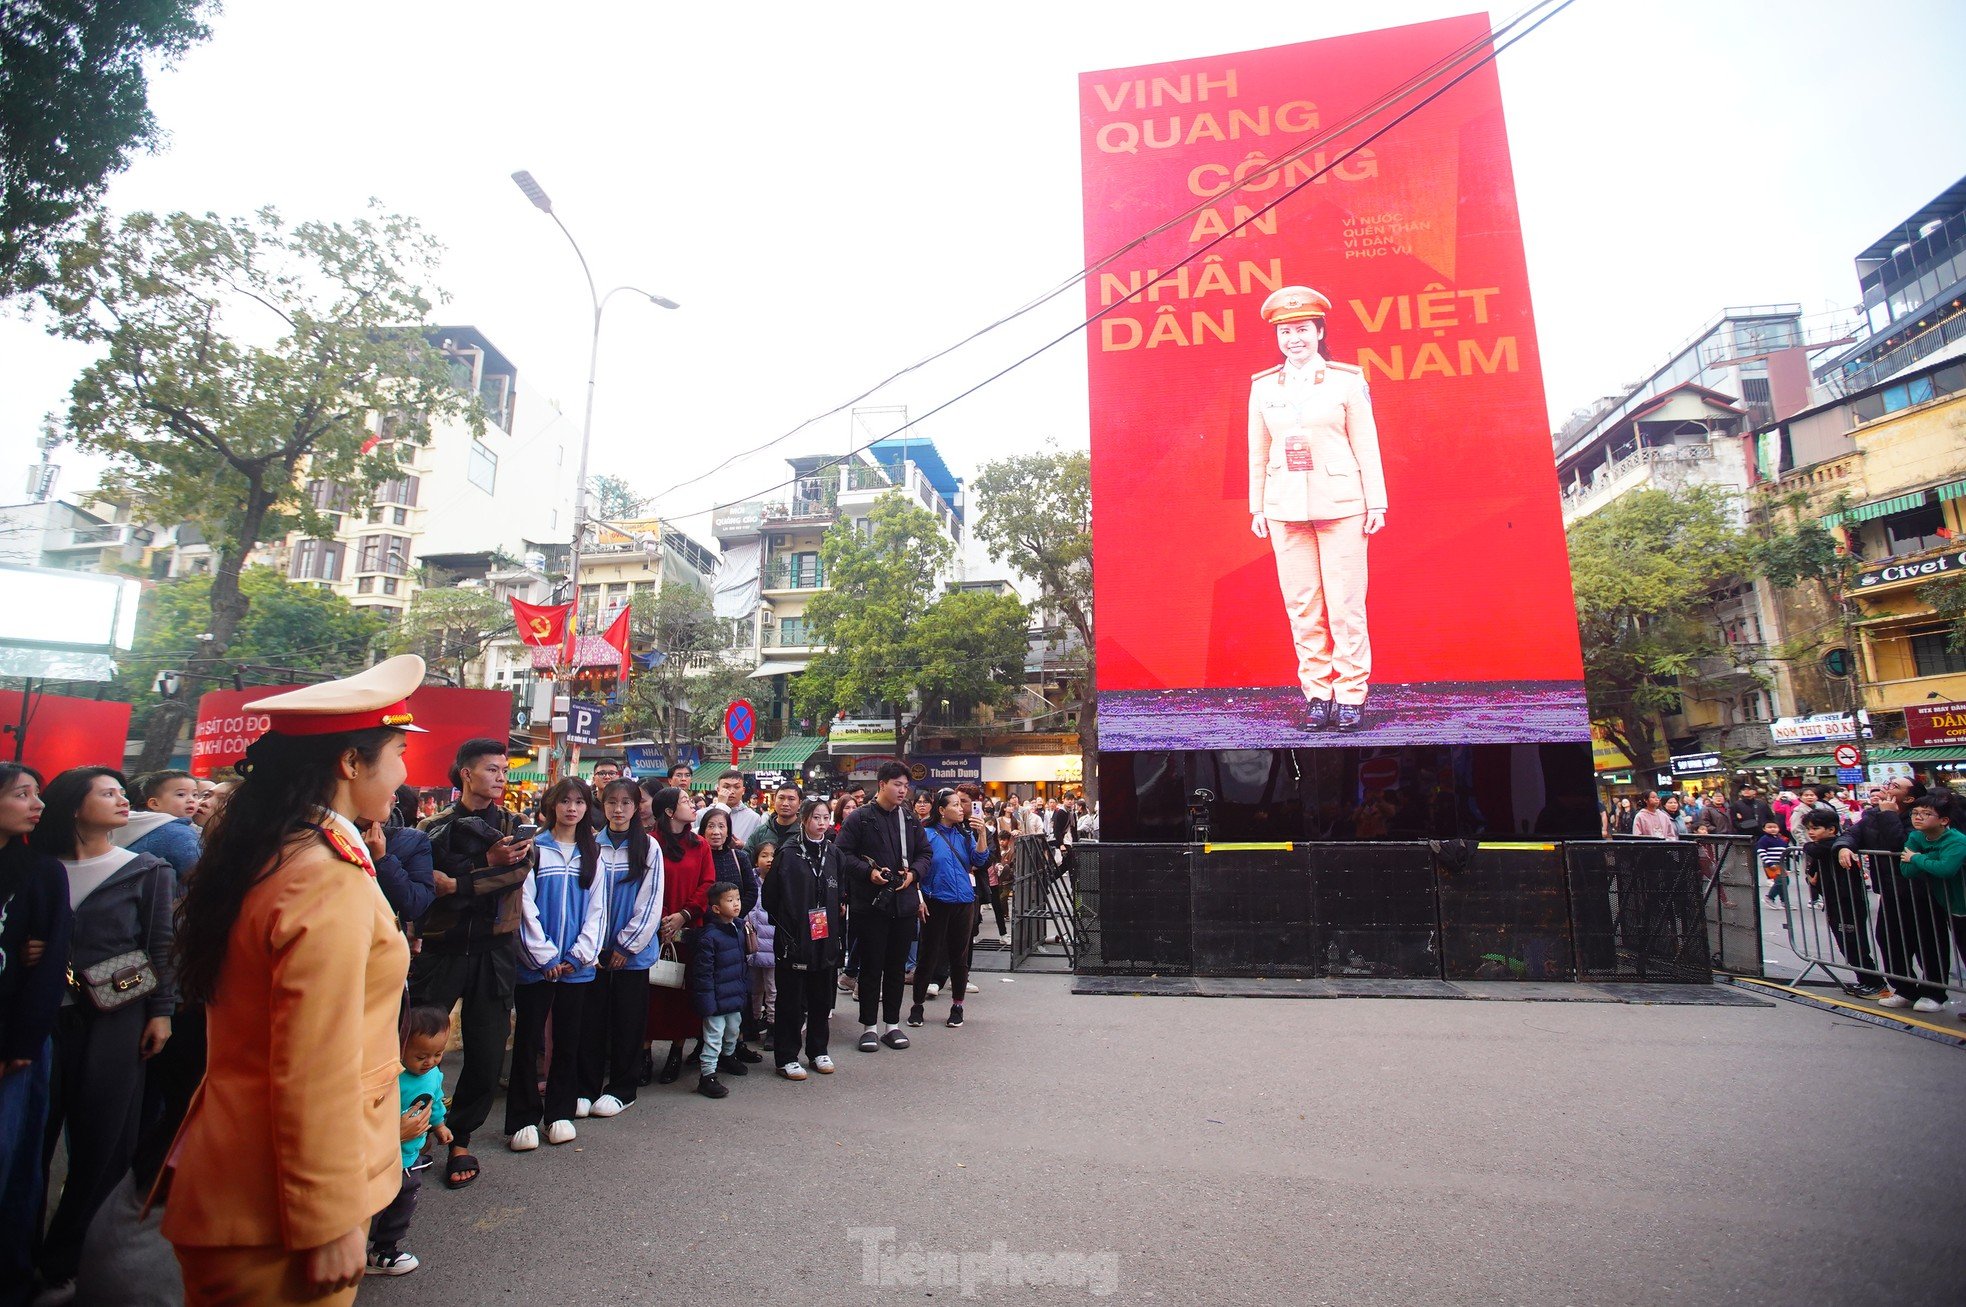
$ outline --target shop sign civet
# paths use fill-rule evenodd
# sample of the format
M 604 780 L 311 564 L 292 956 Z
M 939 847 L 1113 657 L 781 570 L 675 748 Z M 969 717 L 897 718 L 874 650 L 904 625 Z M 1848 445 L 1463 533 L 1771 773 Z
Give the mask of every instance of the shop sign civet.
M 1933 576 L 1956 573 L 1966 569 L 1966 551 L 1951 551 L 1934 557 L 1896 562 L 1862 571 L 1855 579 L 1855 588 L 1864 589 L 1927 578 Z

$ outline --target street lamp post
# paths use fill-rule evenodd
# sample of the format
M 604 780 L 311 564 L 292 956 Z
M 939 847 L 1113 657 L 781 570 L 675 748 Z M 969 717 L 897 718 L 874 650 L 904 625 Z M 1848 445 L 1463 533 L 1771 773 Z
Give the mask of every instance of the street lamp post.
M 641 296 L 658 307 L 673 310 L 680 306 L 674 301 L 633 286 L 619 285 L 600 295 L 589 266 L 575 238 L 554 211 L 552 201 L 528 171 L 520 170 L 510 176 L 530 202 L 554 221 L 576 254 L 589 290 L 592 309 L 589 365 L 577 476 L 574 517 L 568 568 L 568 592 L 573 607 L 568 620 L 576 647 L 578 637 L 580 548 L 587 520 L 587 470 L 596 385 L 599 340 L 604 307 L 615 294 L 625 290 Z M 567 743 L 563 735 L 553 740 L 553 757 L 557 765 L 565 760 Z M 573 666 L 570 660 L 562 677 L 556 669 L 556 678 L 570 694 Z

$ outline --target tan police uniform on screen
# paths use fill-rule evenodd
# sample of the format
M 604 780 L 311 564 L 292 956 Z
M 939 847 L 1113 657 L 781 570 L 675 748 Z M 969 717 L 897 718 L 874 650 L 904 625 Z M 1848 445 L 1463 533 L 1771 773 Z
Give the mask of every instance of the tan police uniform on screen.
M 162 1233 L 175 1245 L 189 1304 L 349 1303 L 356 1289 L 313 1295 L 302 1282 L 305 1253 L 361 1226 L 393 1200 L 400 1188 L 399 1025 L 409 953 L 356 825 L 338 813 L 314 808 L 308 829 L 274 856 L 239 908 L 208 1014 L 208 1068 L 167 1161 Z M 246 705 L 247 712 L 267 713 L 274 733 L 323 736 L 382 727 L 417 733 L 406 700 L 424 679 L 423 659 L 404 654 L 350 678 L 277 694 Z
M 1312 349 L 1252 377 L 1248 425 L 1249 505 L 1256 530 L 1266 522 L 1296 653 L 1301 687 L 1311 706 L 1313 727 L 1353 728 L 1367 696 L 1372 659 L 1366 619 L 1368 514 L 1375 530 L 1387 507 L 1385 482 L 1368 389 L 1360 368 L 1323 359 Z M 1284 287 L 1267 298 L 1260 313 L 1272 325 L 1315 321 L 1320 327 L 1330 303 L 1321 293 L 1305 287 Z

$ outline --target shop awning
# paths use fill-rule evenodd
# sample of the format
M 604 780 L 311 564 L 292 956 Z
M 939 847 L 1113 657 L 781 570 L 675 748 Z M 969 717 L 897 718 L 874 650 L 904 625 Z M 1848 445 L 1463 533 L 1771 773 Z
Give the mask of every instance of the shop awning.
M 1966 497 L 1966 478 L 1936 487 L 1935 494 L 1941 502 Z
M 762 679 L 783 674 L 795 674 L 803 671 L 807 664 L 803 661 L 772 660 L 764 663 L 748 675 L 748 679 Z
M 1833 754 L 1817 753 L 1792 755 L 1751 755 L 1742 760 L 1744 766 L 1762 769 L 1775 769 L 1784 767 L 1805 768 L 1834 768 L 1836 764 Z
M 1951 745 L 1884 748 L 1874 748 L 1868 751 L 1867 758 L 1873 762 L 1934 762 L 1966 759 L 1966 743 Z
M 1825 515 L 1821 520 L 1823 526 L 1828 527 L 1847 522 L 1861 522 L 1921 507 L 1925 504 L 1927 491 L 1921 490 L 1858 506 L 1844 512 Z
M 803 767 L 806 762 L 826 744 L 824 737 L 791 735 L 783 738 L 750 760 L 749 766 L 752 771 L 795 771 Z

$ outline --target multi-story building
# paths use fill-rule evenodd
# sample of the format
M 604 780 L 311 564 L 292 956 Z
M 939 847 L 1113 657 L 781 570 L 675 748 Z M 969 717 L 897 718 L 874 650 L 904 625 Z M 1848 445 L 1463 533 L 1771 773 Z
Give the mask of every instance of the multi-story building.
M 1809 356 L 1849 340 L 1842 321 L 1805 319 L 1798 303 L 1725 308 L 1637 383 L 1576 413 L 1554 437 L 1565 527 L 1637 490 L 1711 487 L 1721 492 L 1738 524 L 1746 524 L 1751 490 L 1760 478 L 1751 431 L 1805 407 L 1809 399 Z M 1795 668 L 1772 654 L 1784 638 L 1776 596 L 1768 586 L 1747 580 L 1714 598 L 1715 619 L 1728 652 L 1703 660 L 1682 683 L 1682 710 L 1664 723 L 1675 754 L 1702 756 L 1726 751 L 1737 756 L 1764 751 L 1770 744 L 1769 723 L 1796 711 Z M 1600 755 L 1600 772 L 1621 773 L 1631 764 L 1611 748 Z
M 481 434 L 457 417 L 437 424 L 424 445 L 399 445 L 403 472 L 366 497 L 330 481 L 312 480 L 304 487 L 316 508 L 331 515 L 333 533 L 315 539 L 297 533 L 256 550 L 252 561 L 276 566 L 293 581 L 323 585 L 390 622 L 398 619 L 422 583 L 453 583 L 475 569 L 450 565 L 461 559 L 517 559 L 570 536 L 574 448 L 579 431 L 556 407 L 521 383 L 516 366 L 473 326 L 445 326 L 431 333 L 450 358 L 458 386 L 481 400 L 487 420 Z M 209 569 L 208 548 L 194 542 L 179 548 L 173 574 Z M 392 447 L 390 416 L 377 414 L 374 428 L 384 450 Z
M 956 559 L 961 559 L 964 531 L 962 486 L 931 441 L 908 436 L 881 441 L 849 457 L 808 456 L 788 459 L 796 480 L 792 495 L 784 501 L 748 501 L 716 512 L 712 526 L 726 563 L 718 575 L 718 614 L 734 623 L 733 644 L 738 656 L 753 662 L 762 739 L 771 740 L 795 733 L 789 683 L 824 647 L 816 644 L 805 615 L 809 599 L 830 587 L 821 559 L 821 544 L 827 530 L 840 520 L 863 523 L 877 498 L 898 490 L 919 502 L 935 518 Z M 788 744 L 772 765 L 795 770 L 825 743 L 817 734 L 805 734 Z M 958 580 L 959 562 L 945 580 Z
M 1966 354 L 1966 179 L 1962 177 L 1856 256 L 1856 268 L 1861 288 L 1864 331 L 1860 339 L 1816 369 L 1824 400 L 1871 391 L 1901 374 Z
M 577 622 L 582 633 L 603 630 L 621 609 L 637 599 L 653 598 L 667 584 L 685 584 L 707 594 L 716 563 L 713 552 L 680 530 L 655 518 L 614 521 L 589 520 L 589 534 L 580 551 Z
M 159 532 L 155 528 L 127 520 L 129 513 L 113 505 L 89 501 L 79 504 L 49 499 L 0 506 L 0 562 L 86 572 L 117 572 L 148 577 L 151 572 L 153 551 L 158 547 Z

